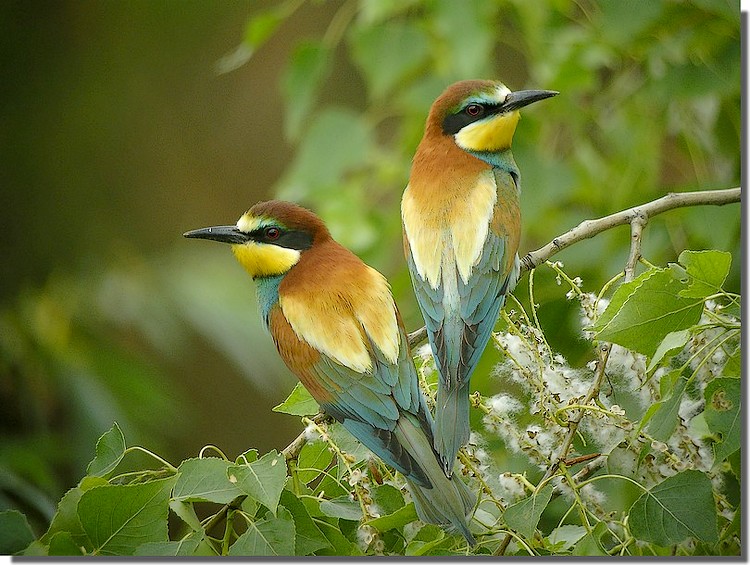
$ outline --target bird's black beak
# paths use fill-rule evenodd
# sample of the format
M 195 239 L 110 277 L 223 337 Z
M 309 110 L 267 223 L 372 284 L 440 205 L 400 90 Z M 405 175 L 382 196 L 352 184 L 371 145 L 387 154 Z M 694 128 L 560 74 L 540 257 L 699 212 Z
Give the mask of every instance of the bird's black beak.
M 189 231 L 182 234 L 187 238 L 198 238 L 212 240 L 225 243 L 234 244 L 243 244 L 250 240 L 249 235 L 241 231 L 235 226 L 218 226 L 203 228 Z
M 500 108 L 501 112 L 507 112 L 514 111 L 533 103 L 560 94 L 556 91 L 546 90 L 524 90 L 512 92 L 508 95 L 505 101 Z

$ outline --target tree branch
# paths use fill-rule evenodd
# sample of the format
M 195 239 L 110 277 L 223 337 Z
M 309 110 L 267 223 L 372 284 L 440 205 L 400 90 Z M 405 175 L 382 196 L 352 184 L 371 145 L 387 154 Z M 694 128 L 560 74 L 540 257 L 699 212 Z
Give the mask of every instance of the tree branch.
M 632 277 L 640 252 L 641 233 L 650 218 L 676 208 L 704 205 L 722 205 L 739 202 L 741 197 L 741 188 L 675 193 L 670 193 L 659 199 L 600 218 L 581 222 L 578 226 L 560 235 L 544 246 L 525 255 L 521 260 L 521 273 L 535 268 L 562 250 L 580 241 L 590 238 L 615 227 L 626 224 L 631 224 L 631 253 L 626 268 L 626 274 Z M 426 328 L 423 327 L 407 335 L 410 347 L 414 347 L 422 343 L 427 337 Z
M 736 187 L 731 189 L 675 193 L 670 193 L 659 199 L 600 218 L 581 222 L 577 227 L 555 238 L 549 243 L 541 248 L 527 254 L 521 261 L 521 271 L 529 270 L 538 266 L 560 251 L 580 241 L 590 238 L 614 227 L 630 223 L 639 216 L 647 220 L 652 217 L 677 208 L 704 205 L 721 205 L 739 202 L 741 197 L 741 189 Z

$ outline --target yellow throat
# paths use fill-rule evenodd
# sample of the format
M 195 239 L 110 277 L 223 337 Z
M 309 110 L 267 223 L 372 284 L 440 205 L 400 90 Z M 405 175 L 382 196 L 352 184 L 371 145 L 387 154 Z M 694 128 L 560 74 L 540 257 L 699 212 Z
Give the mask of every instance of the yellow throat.
M 500 114 L 488 120 L 483 120 L 469 124 L 455 134 L 456 143 L 464 150 L 481 152 L 482 151 L 490 151 L 495 152 L 510 148 L 515 130 L 520 118 L 520 112 L 516 110 L 508 113 Z

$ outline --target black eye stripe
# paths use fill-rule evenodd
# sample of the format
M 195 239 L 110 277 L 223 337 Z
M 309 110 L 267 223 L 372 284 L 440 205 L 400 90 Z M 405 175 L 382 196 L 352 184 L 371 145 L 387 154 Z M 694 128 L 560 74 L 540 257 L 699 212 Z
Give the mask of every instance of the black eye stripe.
M 467 125 L 485 118 L 501 111 L 502 104 L 476 103 L 470 103 L 465 106 L 455 113 L 449 115 L 443 120 L 442 127 L 444 133 L 448 135 L 454 135 Z M 474 115 L 470 115 L 469 107 L 479 106 L 482 109 Z
M 289 230 L 276 226 L 265 226 L 254 230 L 247 235 L 253 240 L 262 243 L 266 243 L 286 248 L 298 250 L 306 250 L 312 246 L 312 235 L 307 232 L 299 230 Z M 272 238 L 267 236 L 266 231 L 270 228 L 276 228 L 279 232 L 279 236 Z

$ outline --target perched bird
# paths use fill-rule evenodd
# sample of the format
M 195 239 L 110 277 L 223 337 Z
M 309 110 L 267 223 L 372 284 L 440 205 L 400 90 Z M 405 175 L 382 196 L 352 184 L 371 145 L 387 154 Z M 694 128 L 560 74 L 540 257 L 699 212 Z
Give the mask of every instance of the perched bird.
M 239 219 L 236 225 L 204 228 L 184 233 L 185 237 L 208 239 L 231 244 L 235 257 L 255 281 L 258 300 L 263 319 L 283 360 L 324 410 L 374 453 L 405 476 L 419 516 L 423 521 L 440 525 L 450 532 L 462 534 L 470 544 L 476 543 L 468 527 L 468 519 L 475 503 L 475 496 L 459 478 L 446 478 L 433 445 L 433 421 L 418 383 L 418 378 L 400 316 L 385 278 L 333 239 L 322 221 L 308 210 L 287 202 L 270 201 L 256 204 Z
M 517 253 L 520 235 L 520 174 L 511 152 L 511 142 L 520 117 L 519 109 L 529 104 L 559 94 L 555 91 L 533 90 L 512 92 L 500 82 L 483 80 L 457 82 L 448 87 L 433 104 L 426 121 L 425 132 L 414 157 L 409 181 L 402 198 L 402 216 L 405 252 L 417 300 L 424 317 L 428 336 L 439 374 L 435 421 L 435 446 L 441 458 L 447 476 L 451 476 L 457 451 L 469 438 L 469 388 L 470 378 L 489 339 L 506 295 L 516 284 L 520 271 L 520 264 Z

